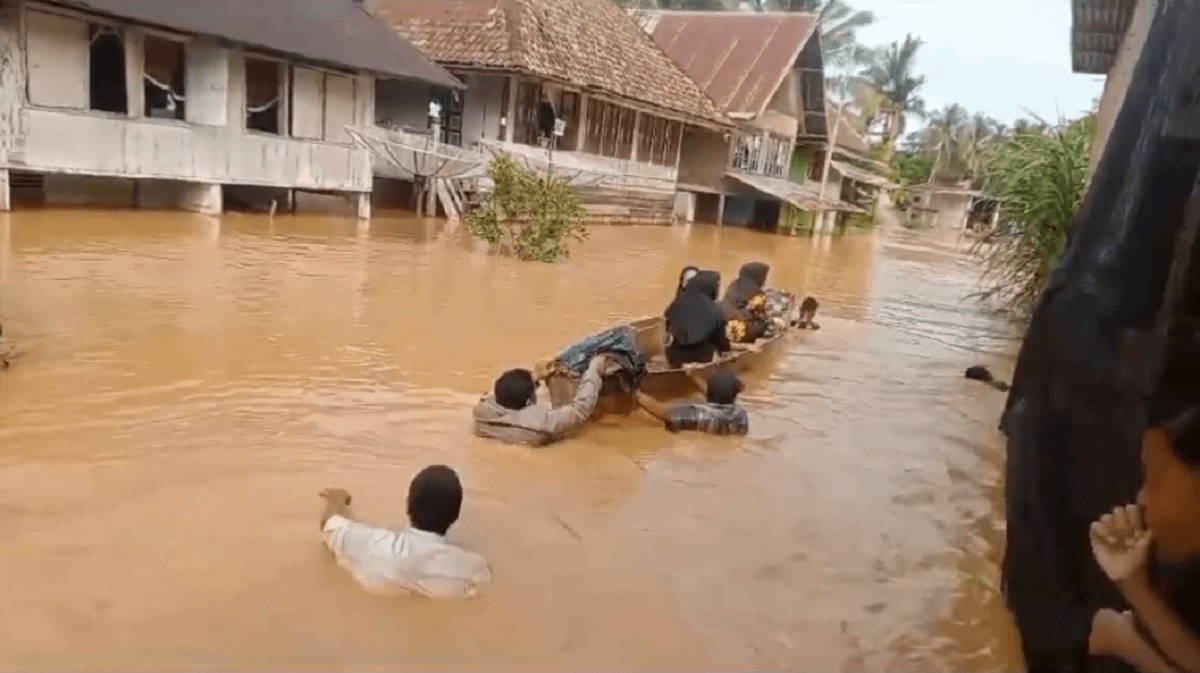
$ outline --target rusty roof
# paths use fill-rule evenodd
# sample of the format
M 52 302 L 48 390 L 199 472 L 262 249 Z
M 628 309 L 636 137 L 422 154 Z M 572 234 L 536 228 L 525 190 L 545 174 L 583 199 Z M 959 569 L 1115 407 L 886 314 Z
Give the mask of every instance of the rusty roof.
M 431 58 L 446 66 L 493 69 L 529 74 L 629 99 L 692 120 L 701 120 L 726 126 L 730 123 L 704 91 L 645 34 L 628 14 L 610 0 L 375 0 L 375 13 L 413 41 Z
M 1071 54 L 1073 71 L 1077 73 L 1094 74 L 1106 74 L 1113 64 L 1133 15 L 1137 0 L 1072 0 Z
M 349 0 L 52 0 L 57 4 L 186 33 L 211 36 L 317 62 L 406 79 L 413 79 L 449 88 L 461 88 L 462 84 L 448 72 L 430 61 L 413 45 L 395 34 L 383 23 L 371 17 L 356 3 Z
M 778 88 L 796 64 L 801 52 L 814 33 L 817 23 L 816 14 L 789 12 L 650 11 L 637 12 L 640 24 L 655 40 L 708 94 L 726 114 L 756 117 L 763 112 Z

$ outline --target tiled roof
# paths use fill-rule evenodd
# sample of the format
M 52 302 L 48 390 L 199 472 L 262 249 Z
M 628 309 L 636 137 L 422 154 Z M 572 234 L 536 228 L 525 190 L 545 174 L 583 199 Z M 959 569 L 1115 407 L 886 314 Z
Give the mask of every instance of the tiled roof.
M 728 121 L 699 86 L 646 35 L 628 14 L 610 0 L 375 0 L 375 14 L 413 41 L 426 55 L 445 66 L 480 67 L 526 73 L 621 97 L 690 118 L 728 125 Z
M 396 77 L 414 79 L 445 87 L 461 88 L 462 84 L 442 68 L 432 63 L 413 45 L 397 36 L 383 23 L 372 18 L 356 3 L 346 0 L 132 0 L 57 0 L 82 9 L 189 33 L 214 36 L 336 66 L 348 67 Z
M 663 49 L 691 76 L 727 114 L 757 116 L 763 112 L 778 88 L 795 65 L 803 48 L 813 35 L 817 24 L 817 15 L 807 13 L 779 12 L 650 11 L 637 12 L 639 22 Z

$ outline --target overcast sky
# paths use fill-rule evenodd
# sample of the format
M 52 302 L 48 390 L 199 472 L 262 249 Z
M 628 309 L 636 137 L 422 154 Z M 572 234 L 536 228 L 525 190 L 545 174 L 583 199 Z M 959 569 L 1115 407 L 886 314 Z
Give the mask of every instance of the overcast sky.
M 1072 73 L 1070 58 L 1070 0 L 847 0 L 855 8 L 873 11 L 877 17 L 876 25 L 859 32 L 859 41 L 871 46 L 903 39 L 910 32 L 923 38 L 925 42 L 917 57 L 915 71 L 928 77 L 922 94 L 931 110 L 952 103 L 959 103 L 972 112 L 981 111 L 1007 124 L 1027 114 L 1022 107 L 1054 123 L 1060 115 L 1071 118 L 1089 110 L 1103 88 L 1103 77 Z

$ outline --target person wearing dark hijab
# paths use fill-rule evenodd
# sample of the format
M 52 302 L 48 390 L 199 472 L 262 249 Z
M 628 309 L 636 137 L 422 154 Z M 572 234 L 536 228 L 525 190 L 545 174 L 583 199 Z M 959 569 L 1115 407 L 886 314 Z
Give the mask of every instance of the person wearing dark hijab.
M 767 295 L 764 287 L 769 269 L 767 264 L 760 262 L 748 262 L 741 267 L 738 279 L 730 284 L 720 305 L 727 321 L 727 333 L 731 342 L 737 344 L 750 344 L 766 335 L 771 325 L 767 309 Z
M 683 268 L 680 275 L 676 293 L 677 298 L 682 295 L 687 284 L 701 270 L 692 264 Z
M 690 363 L 709 363 L 718 352 L 728 352 L 731 348 L 726 332 L 726 320 L 716 301 L 720 283 L 719 272 L 705 270 L 697 272 L 685 286 L 683 292 L 669 305 L 664 314 L 669 342 L 664 352 L 671 367 L 677 368 Z
M 767 278 L 770 268 L 768 264 L 761 262 L 747 262 L 740 268 L 738 278 L 728 286 L 723 301 L 730 309 L 745 309 L 750 301 L 757 295 L 764 292 Z

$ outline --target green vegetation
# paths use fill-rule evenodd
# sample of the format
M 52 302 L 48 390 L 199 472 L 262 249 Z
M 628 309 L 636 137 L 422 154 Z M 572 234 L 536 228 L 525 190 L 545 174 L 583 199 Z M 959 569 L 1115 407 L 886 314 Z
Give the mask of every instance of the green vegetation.
M 1013 135 L 997 148 L 985 178 L 986 190 L 1000 202 L 1000 214 L 997 224 L 986 229 L 976 248 L 985 261 L 983 297 L 994 301 L 999 308 L 1019 316 L 1025 316 L 1043 288 L 1066 240 L 1068 229 L 1083 198 L 1090 152 L 1095 130 L 1095 119 L 1090 115 L 1079 120 L 1061 125 L 1044 133 L 1022 133 Z
M 482 208 L 466 215 L 467 226 L 474 236 L 488 242 L 494 253 L 517 256 L 521 259 L 554 262 L 569 256 L 570 240 L 583 241 L 587 235 L 584 219 L 587 213 L 579 196 L 564 177 L 542 174 L 519 163 L 507 154 L 499 154 L 490 163 L 488 173 L 494 184 L 487 194 Z

